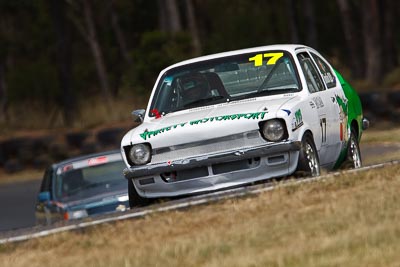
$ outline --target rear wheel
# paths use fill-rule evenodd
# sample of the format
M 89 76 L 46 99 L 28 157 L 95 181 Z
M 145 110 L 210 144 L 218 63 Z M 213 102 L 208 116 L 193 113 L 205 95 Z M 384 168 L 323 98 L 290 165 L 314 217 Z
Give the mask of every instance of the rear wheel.
M 362 166 L 362 162 L 359 144 L 357 137 L 356 132 L 352 126 L 350 137 L 348 142 L 347 153 L 346 158 L 342 166 L 346 169 L 354 169 L 359 168 Z
M 144 198 L 139 195 L 134 187 L 132 179 L 128 179 L 128 186 L 129 204 L 131 209 L 137 207 L 139 207 L 147 205 L 150 203 L 149 199 Z
M 302 141 L 301 147 L 296 174 L 298 176 L 310 176 L 314 177 L 320 175 L 320 165 L 319 160 L 318 153 L 315 146 L 312 135 L 310 133 L 306 133 L 303 137 L 301 143 Z

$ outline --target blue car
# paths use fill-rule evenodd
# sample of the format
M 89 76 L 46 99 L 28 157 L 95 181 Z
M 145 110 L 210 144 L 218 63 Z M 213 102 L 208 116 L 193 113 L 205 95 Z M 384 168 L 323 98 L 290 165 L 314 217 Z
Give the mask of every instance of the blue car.
M 45 172 L 36 204 L 36 214 L 37 224 L 46 225 L 59 221 L 84 218 L 89 216 L 114 212 L 119 211 L 125 211 L 129 206 L 129 199 L 127 189 L 127 183 L 122 173 L 124 166 L 119 150 L 89 155 L 66 160 L 62 162 L 51 165 Z

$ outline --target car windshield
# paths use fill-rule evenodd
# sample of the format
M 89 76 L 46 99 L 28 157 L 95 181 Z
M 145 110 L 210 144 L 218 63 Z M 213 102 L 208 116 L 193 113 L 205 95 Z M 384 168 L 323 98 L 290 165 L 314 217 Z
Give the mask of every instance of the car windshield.
M 208 60 L 185 65 L 168 70 L 161 78 L 157 86 L 149 112 L 149 116 L 164 115 L 171 112 L 192 108 L 239 100 L 244 98 L 288 93 L 301 90 L 301 86 L 299 81 L 297 72 L 292 58 L 288 52 L 280 51 L 262 51 Z
M 126 181 L 121 171 L 124 169 L 124 165 L 122 161 L 116 161 L 94 166 L 86 166 L 81 168 L 66 170 L 56 176 L 56 198 L 62 200 L 72 200 L 88 198 L 97 195 L 109 192 L 120 191 L 126 188 Z

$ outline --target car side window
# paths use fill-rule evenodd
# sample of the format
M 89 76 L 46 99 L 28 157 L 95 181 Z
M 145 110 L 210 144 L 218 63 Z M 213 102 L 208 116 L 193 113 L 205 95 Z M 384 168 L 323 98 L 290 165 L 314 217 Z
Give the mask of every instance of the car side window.
M 308 53 L 304 52 L 303 53 L 299 53 L 297 56 L 299 60 L 302 69 L 307 83 L 308 90 L 312 93 L 313 93 L 325 90 L 324 84 L 323 83 L 314 64 L 311 59 L 311 58 Z
M 45 173 L 43 177 L 42 183 L 40 188 L 40 192 L 44 192 L 49 191 L 51 195 L 51 182 L 52 174 L 53 172 L 51 167 L 47 169 L 46 169 Z
M 323 77 L 323 79 L 325 82 L 328 88 L 332 88 L 336 86 L 336 80 L 334 75 L 331 69 L 320 57 L 313 53 L 311 53 L 312 56 L 317 65 L 318 68 Z

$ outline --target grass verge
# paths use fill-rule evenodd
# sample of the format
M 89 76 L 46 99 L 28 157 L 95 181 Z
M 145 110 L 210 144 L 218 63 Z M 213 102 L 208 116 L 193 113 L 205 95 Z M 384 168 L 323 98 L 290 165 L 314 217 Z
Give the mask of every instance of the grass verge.
M 376 127 L 367 130 L 363 132 L 362 138 L 362 142 L 365 143 L 375 143 L 379 142 L 380 143 L 384 142 L 391 143 L 400 143 L 400 129 L 399 127 L 395 128 L 381 127 Z
M 70 232 L 17 244 L 12 244 L 0 246 L 0 266 L 189 266 L 348 266 L 397 266 L 400 261 L 400 212 L 398 208 L 400 204 L 400 165 L 354 174 L 348 174 L 318 182 L 282 188 L 253 197 L 229 200 L 217 204 L 198 207 L 183 211 L 177 211 L 157 214 L 136 220 L 131 220 L 98 226 L 79 232 Z
M 0 170 L 0 185 L 4 184 L 20 182 L 37 180 L 42 179 L 44 172 L 44 170 L 37 170 L 31 169 L 33 170 L 26 170 L 15 173 L 9 174 L 11 173 L 6 173 L 2 170 Z

